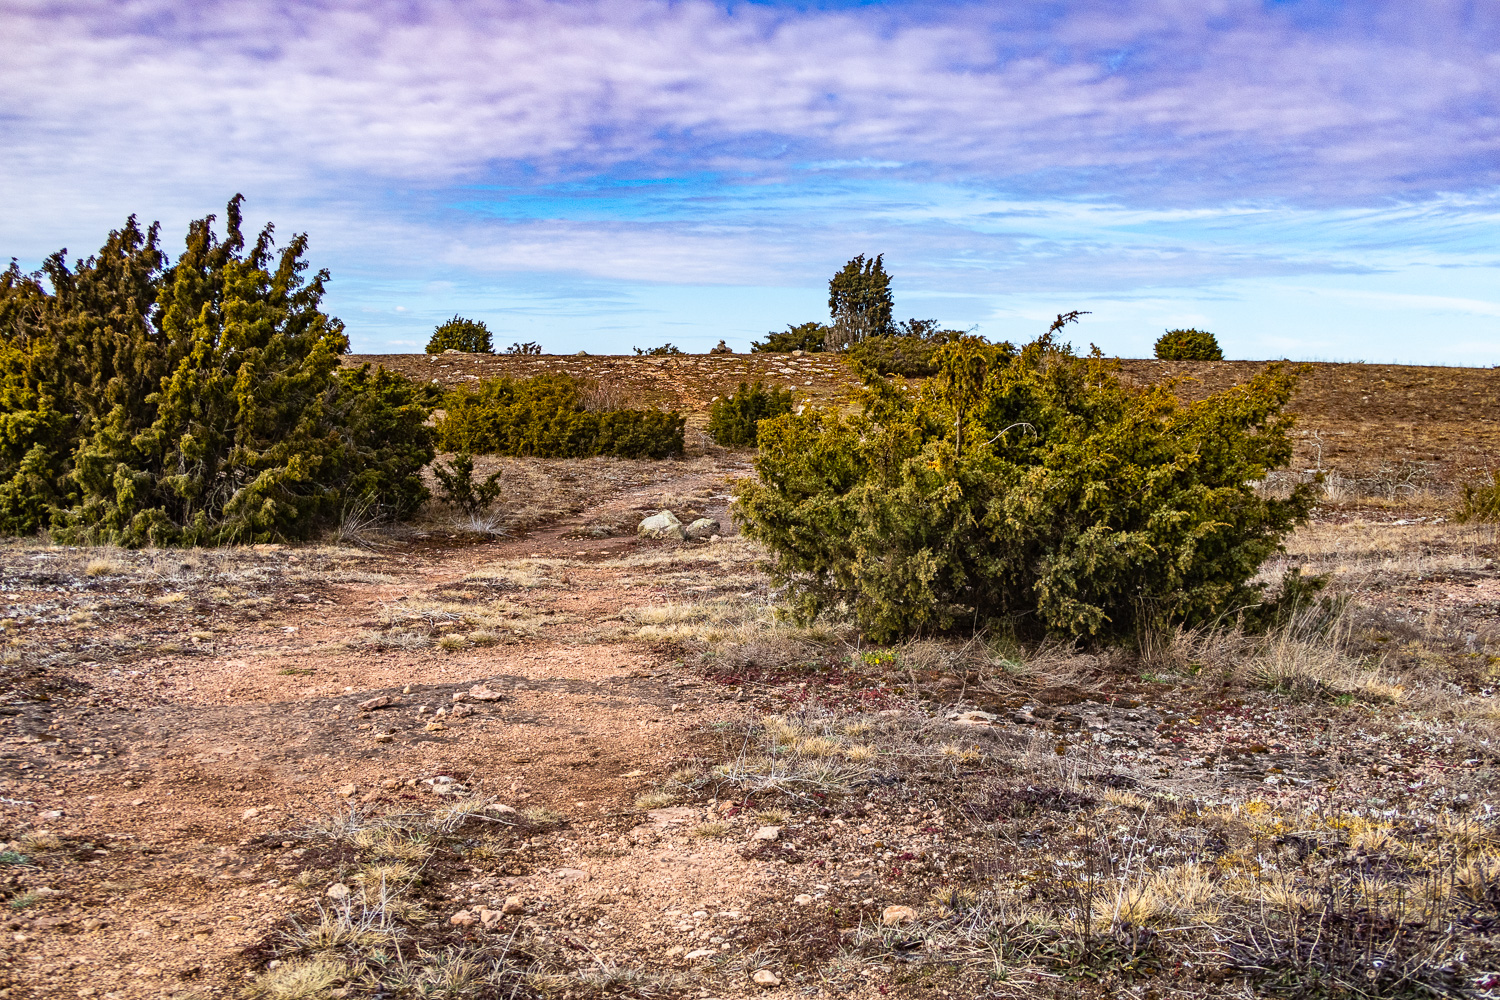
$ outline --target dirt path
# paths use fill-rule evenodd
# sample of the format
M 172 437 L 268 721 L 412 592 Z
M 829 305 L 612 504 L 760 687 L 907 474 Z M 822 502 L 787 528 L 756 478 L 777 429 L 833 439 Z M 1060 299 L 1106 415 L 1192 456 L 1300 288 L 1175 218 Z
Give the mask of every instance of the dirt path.
M 288 878 L 305 867 L 297 833 L 315 816 L 431 807 L 445 784 L 495 796 L 512 807 L 541 806 L 568 820 L 561 833 L 536 840 L 526 857 L 476 865 L 432 907 L 438 921 L 471 902 L 495 906 L 518 894 L 533 914 L 579 905 L 595 913 L 583 953 L 592 962 L 632 967 L 670 965 L 682 951 L 717 919 L 728 927 L 777 880 L 724 843 L 687 845 L 672 827 L 687 818 L 668 810 L 642 825 L 633 800 L 707 742 L 705 723 L 741 710 L 672 668 L 669 656 L 621 636 L 599 642 L 601 626 L 654 596 L 589 567 L 660 543 L 568 537 L 604 510 L 628 509 L 650 493 L 709 494 L 708 513 L 724 520 L 721 473 L 697 470 L 646 489 L 607 496 L 583 514 L 522 539 L 385 556 L 367 564 L 373 582 L 332 585 L 274 608 L 266 620 L 213 638 L 207 656 L 166 653 L 120 668 L 107 660 L 74 672 L 96 697 L 55 699 L 13 743 L 3 791 L 12 822 L 77 846 L 75 863 L 46 874 L 45 905 L 12 917 L 3 944 L 6 997 L 222 995 L 245 977 L 254 951 L 289 914 L 307 914 L 326 893 L 323 882 Z M 390 609 L 412 604 L 507 560 L 571 566 L 566 586 L 535 587 L 519 595 L 533 615 L 559 618 L 559 624 L 508 644 L 392 649 L 361 647 L 355 641 Z M 103 690 L 155 700 L 145 708 L 100 708 Z M 382 696 L 395 704 L 363 712 L 359 705 Z

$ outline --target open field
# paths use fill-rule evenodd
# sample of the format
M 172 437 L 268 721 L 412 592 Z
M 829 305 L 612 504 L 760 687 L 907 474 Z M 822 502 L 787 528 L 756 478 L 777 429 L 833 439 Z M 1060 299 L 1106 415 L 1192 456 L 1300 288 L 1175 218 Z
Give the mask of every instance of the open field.
M 1332 575 L 1334 598 L 1261 637 L 1225 628 L 1173 635 L 1143 654 L 1010 644 L 1000 637 L 870 647 L 838 620 L 800 630 L 776 618 L 760 554 L 731 527 L 729 484 L 749 472 L 749 456 L 691 442 L 689 458 L 668 462 L 481 460 L 480 472 L 503 468 L 507 497 L 488 524 L 460 523 L 439 508 L 402 527 L 354 524 L 321 545 L 166 552 L 0 545 L 4 640 L 0 715 L 0 874 L 8 901 L 0 978 L 4 997 L 935 997 L 1329 995 L 1492 996 L 1500 991 L 1500 700 L 1500 540 L 1494 527 L 1450 522 L 1451 484 L 1493 459 L 1500 372 L 1319 365 L 1296 401 L 1338 482 L 1266 577 L 1295 566 Z M 742 357 L 674 359 L 498 358 L 484 366 L 613 366 L 643 398 L 696 412 L 752 370 L 824 400 L 848 391 L 848 377 L 828 358 Z M 641 513 L 664 508 L 722 521 L 718 542 L 644 542 L 632 535 Z M 449 355 L 400 363 L 451 381 L 480 370 Z M 1385 483 L 1379 470 L 1405 457 L 1426 478 Z M 1203 387 L 1250 370 L 1227 364 L 1195 371 Z M 1132 377 L 1155 377 L 1163 365 L 1127 362 Z

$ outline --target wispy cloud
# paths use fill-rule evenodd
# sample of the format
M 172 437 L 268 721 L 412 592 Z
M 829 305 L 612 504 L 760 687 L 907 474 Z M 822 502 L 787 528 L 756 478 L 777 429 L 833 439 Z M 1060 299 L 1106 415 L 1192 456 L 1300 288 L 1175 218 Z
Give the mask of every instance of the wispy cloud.
M 1123 301 L 1232 281 L 1391 273 L 1420 264 L 1492 273 L 1500 172 L 1500 7 L 1460 1 L 1332 3 L 1327 0 L 1078 0 L 1053 4 L 899 3 L 847 5 L 718 4 L 699 0 L 434 2 L 430 0 L 294 0 L 284 3 L 166 0 L 0 0 L 0 186 L 15 194 L 0 205 L 0 250 L 33 258 L 63 243 L 86 246 L 131 210 L 178 225 L 241 189 L 285 227 L 306 228 L 352 286 L 452 276 L 458 289 L 499 281 L 530 290 L 539 276 L 620 286 L 740 285 L 806 289 L 851 252 L 888 250 L 906 288 L 916 295 L 1111 294 Z M 1440 296 L 1485 300 L 1460 288 Z

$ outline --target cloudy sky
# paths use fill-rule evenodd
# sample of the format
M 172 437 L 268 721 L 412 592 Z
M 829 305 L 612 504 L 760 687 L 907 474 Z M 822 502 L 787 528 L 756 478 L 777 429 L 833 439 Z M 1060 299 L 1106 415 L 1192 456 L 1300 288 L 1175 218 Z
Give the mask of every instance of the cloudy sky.
M 1231 357 L 1500 364 L 1500 6 L 1481 0 L 1053 0 L 1049 2 L 773 2 L 252 0 L 0 0 L 0 253 L 30 267 L 59 247 L 86 254 L 130 213 L 162 222 L 175 252 L 186 224 L 243 191 L 250 220 L 310 234 L 312 262 L 333 272 L 329 308 L 347 322 L 356 351 L 420 350 L 434 323 L 455 313 L 487 320 L 500 343 L 537 339 L 550 351 L 623 352 L 668 341 L 702 351 L 722 337 L 739 350 L 771 328 L 826 316 L 826 279 L 854 253 L 885 253 L 900 317 L 934 318 L 997 338 L 1030 338 L 1060 310 L 1091 310 L 1075 338 L 1126 356 L 1145 356 L 1163 328 L 1193 325 L 1215 331 Z

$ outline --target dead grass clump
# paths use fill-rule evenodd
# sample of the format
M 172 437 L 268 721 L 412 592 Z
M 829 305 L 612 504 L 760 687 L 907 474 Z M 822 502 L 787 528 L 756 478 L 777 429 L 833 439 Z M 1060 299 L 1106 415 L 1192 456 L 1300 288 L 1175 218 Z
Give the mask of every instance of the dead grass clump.
M 306 959 L 291 959 L 257 977 L 252 985 L 251 994 L 271 1000 L 313 1000 L 324 997 L 333 989 L 348 978 L 349 969 L 342 961 L 325 955 Z

